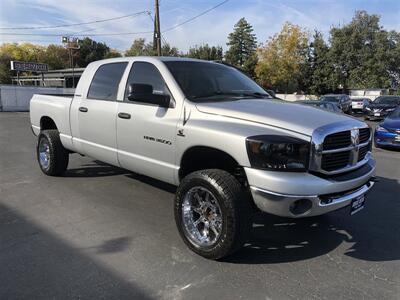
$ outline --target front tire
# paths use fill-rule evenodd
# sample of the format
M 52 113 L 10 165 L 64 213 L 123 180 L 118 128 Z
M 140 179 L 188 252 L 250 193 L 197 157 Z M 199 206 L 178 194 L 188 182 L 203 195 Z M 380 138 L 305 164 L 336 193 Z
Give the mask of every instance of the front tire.
M 185 177 L 178 188 L 176 195 L 174 211 L 175 215 L 175 220 L 181 237 L 189 248 L 196 253 L 208 259 L 219 259 L 229 255 L 241 248 L 246 240 L 251 224 L 251 207 L 249 197 L 244 189 L 238 181 L 232 175 L 225 171 L 216 169 L 209 169 L 194 172 Z
M 64 148 L 60 140 L 59 133 L 57 130 L 45 130 L 40 133 L 38 137 L 38 141 L 36 149 L 38 162 L 41 169 L 44 174 L 51 176 L 59 176 L 65 173 L 68 165 L 69 159 L 69 155 L 68 151 Z

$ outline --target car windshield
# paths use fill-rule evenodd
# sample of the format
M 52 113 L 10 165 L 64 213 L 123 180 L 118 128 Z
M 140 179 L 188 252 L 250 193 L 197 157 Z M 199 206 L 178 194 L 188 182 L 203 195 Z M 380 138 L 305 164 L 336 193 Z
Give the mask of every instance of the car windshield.
M 398 108 L 391 113 L 390 114 L 388 117 L 391 119 L 400 119 L 400 105 Z
M 232 67 L 217 63 L 200 62 L 192 61 L 166 61 L 165 64 L 174 77 L 187 98 L 192 101 L 196 102 L 233 100 L 243 98 L 272 98 L 268 93 L 248 77 L 238 70 Z
M 390 104 L 395 105 L 400 104 L 400 97 L 386 96 L 382 96 L 375 99 L 374 103 L 381 104 Z
M 341 98 L 341 96 L 325 96 L 321 97 L 322 102 L 323 101 L 334 102 L 339 102 Z

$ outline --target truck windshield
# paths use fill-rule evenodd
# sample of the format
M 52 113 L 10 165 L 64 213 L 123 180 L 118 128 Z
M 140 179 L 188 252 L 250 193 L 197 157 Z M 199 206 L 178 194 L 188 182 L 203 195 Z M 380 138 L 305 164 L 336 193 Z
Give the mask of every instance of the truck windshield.
M 174 77 L 187 98 L 193 102 L 220 101 L 224 101 L 245 98 L 272 98 L 268 93 L 248 77 L 238 70 L 232 67 L 217 63 L 200 62 L 192 61 L 166 61 L 165 64 Z

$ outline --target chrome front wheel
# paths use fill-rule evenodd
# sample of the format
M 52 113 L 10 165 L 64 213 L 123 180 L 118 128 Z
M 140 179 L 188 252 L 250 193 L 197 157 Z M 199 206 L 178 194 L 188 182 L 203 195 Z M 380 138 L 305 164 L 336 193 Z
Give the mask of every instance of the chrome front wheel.
M 216 243 L 221 234 L 222 228 L 222 211 L 215 197 L 209 189 L 199 186 L 195 186 L 188 191 L 185 196 L 182 203 L 182 218 L 185 232 L 190 241 L 196 246 L 211 246 Z
M 240 248 L 244 243 L 251 224 L 251 210 L 249 198 L 239 182 L 236 178 L 224 170 L 214 169 L 207 169 L 193 172 L 186 176 L 181 182 L 177 190 L 174 207 L 174 215 L 178 230 L 183 240 L 190 249 L 196 253 L 206 258 L 213 259 L 219 259 L 231 254 Z

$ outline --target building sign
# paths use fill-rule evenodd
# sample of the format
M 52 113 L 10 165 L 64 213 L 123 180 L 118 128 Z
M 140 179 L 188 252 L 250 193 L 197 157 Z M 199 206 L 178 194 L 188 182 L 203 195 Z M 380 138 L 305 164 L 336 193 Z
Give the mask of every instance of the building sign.
M 42 72 L 48 72 L 48 64 L 39 63 L 27 62 L 15 61 L 11 61 L 11 70 L 19 71 L 23 71 Z

